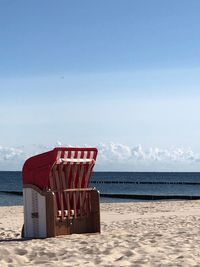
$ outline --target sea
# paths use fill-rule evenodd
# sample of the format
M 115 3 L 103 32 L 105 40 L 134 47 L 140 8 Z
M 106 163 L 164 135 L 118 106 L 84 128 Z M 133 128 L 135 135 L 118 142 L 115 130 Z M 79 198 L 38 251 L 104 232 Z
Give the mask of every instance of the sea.
M 154 201 L 163 199 L 167 201 L 173 199 L 200 199 L 200 172 L 94 172 L 91 178 L 90 187 L 95 187 L 100 193 L 100 202 L 116 202 L 139 201 Z M 0 171 L 0 206 L 23 205 L 22 188 L 22 173 L 17 171 Z

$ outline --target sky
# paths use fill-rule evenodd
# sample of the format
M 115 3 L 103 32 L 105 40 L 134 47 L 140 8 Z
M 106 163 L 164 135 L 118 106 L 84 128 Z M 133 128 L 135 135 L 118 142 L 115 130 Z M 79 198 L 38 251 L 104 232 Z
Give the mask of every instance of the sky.
M 200 171 L 200 120 L 199 116 L 200 110 L 200 4 L 200 0 L 170 0 L 166 1 L 154 0 L 111 0 L 107 1 L 77 0 L 70 1 L 62 0 L 0 0 L 0 170 L 21 170 L 23 163 L 29 156 L 49 150 L 56 146 L 95 146 L 99 149 L 96 171 Z

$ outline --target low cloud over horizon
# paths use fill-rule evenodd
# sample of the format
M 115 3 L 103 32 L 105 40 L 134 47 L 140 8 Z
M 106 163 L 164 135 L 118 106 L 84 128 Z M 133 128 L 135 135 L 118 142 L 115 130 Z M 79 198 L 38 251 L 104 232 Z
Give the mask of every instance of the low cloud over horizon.
M 132 147 L 124 144 L 109 142 L 111 143 L 101 143 L 96 146 L 99 152 L 95 169 L 97 171 L 200 171 L 200 153 L 194 153 L 191 148 L 182 148 L 178 147 L 166 148 L 150 147 L 145 149 L 142 145 L 137 145 Z M 25 160 L 31 156 L 50 150 L 56 146 L 71 146 L 69 145 L 62 144 L 58 140 L 55 145 L 34 145 L 30 148 L 22 147 L 8 147 L 0 146 L 0 170 L 21 170 Z

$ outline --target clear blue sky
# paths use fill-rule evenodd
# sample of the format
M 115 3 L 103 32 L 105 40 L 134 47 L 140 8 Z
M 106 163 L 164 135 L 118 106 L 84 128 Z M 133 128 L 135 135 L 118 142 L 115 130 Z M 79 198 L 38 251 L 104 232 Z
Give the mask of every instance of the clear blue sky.
M 122 169 L 143 170 L 182 170 L 200 170 L 199 158 L 200 154 L 200 121 L 199 117 L 200 105 L 200 1 L 196 0 L 143 1 L 123 0 L 96 1 L 36 0 L 0 0 L 0 127 L 0 169 L 8 169 L 8 158 L 16 156 L 15 149 L 21 148 L 23 155 L 17 155 L 15 167 L 20 169 L 23 156 L 37 152 L 36 146 L 54 146 L 58 140 L 63 144 L 79 145 L 90 144 L 98 147 L 100 143 L 109 147 L 108 151 L 101 151 L 113 158 L 113 147 L 110 142 L 115 145 L 114 152 L 121 154 L 121 144 L 132 150 L 140 143 L 147 156 L 151 148 L 158 154 L 156 149 L 168 151 L 164 158 L 154 160 L 149 156 L 135 160 L 126 166 L 126 156 L 122 161 Z M 175 160 L 170 156 L 179 148 L 185 156 L 187 152 L 189 148 L 194 154 L 192 162 L 186 156 Z M 119 169 L 117 161 L 112 163 L 112 169 Z M 110 169 L 103 162 L 99 169 Z

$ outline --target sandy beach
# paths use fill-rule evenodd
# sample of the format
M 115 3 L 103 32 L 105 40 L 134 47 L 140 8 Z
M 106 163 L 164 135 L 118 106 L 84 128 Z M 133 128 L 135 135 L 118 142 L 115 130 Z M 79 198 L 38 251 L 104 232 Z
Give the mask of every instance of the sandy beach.
M 0 207 L 0 266 L 61 266 L 166 266 L 200 266 L 200 201 L 165 201 L 110 204 L 106 203 L 101 205 L 101 220 L 102 234 L 91 234 L 63 236 L 55 238 L 26 240 L 21 238 L 20 234 L 23 221 L 23 208 L 20 206 L 4 207 Z

